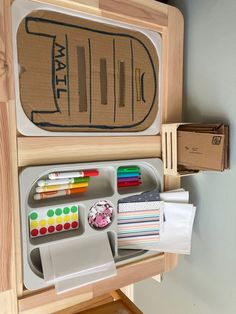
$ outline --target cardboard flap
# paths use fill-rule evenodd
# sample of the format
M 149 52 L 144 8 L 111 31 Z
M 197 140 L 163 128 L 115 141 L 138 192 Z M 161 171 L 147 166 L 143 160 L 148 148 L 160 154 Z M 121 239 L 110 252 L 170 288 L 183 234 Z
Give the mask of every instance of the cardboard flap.
M 54 284 L 59 293 L 80 287 L 83 285 L 107 278 L 116 275 L 116 268 L 111 250 L 107 233 L 99 233 L 95 236 L 90 236 L 83 238 L 78 237 L 74 239 L 69 239 L 66 241 L 59 242 L 46 245 L 40 248 L 40 252 L 42 263 L 44 279 L 47 283 Z

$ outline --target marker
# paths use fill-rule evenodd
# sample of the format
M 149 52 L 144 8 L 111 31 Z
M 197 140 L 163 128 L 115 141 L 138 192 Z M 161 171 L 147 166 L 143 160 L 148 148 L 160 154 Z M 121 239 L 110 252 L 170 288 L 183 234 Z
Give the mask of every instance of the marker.
M 140 170 L 141 169 L 137 166 L 132 166 L 128 167 L 122 167 L 118 168 L 118 173 L 122 173 L 133 172 L 139 172 Z
M 72 195 L 82 193 L 86 191 L 87 190 L 84 186 L 84 188 L 66 189 L 66 190 L 53 191 L 45 192 L 37 194 L 34 194 L 33 198 L 35 199 L 33 200 L 39 200 L 52 198 L 57 197 L 69 195 Z
M 95 169 L 91 169 L 89 170 L 78 171 L 66 172 L 58 172 L 50 173 L 48 177 L 53 180 L 54 179 L 74 178 L 77 177 L 84 177 L 97 176 L 99 175 L 99 171 Z
M 135 172 L 133 173 L 118 173 L 117 176 L 119 178 L 125 178 L 136 177 L 140 177 L 140 173 L 139 172 Z
M 141 185 L 141 182 L 139 181 L 135 181 L 137 182 L 118 182 L 118 187 L 126 187 L 137 186 Z
M 68 184 L 62 185 L 57 185 L 41 187 L 36 187 L 36 193 L 40 193 L 44 192 L 53 191 L 63 190 L 70 189 L 86 187 L 88 186 L 88 182 L 83 182 L 81 183 Z
M 69 178 L 53 180 L 40 180 L 37 182 L 38 186 L 42 187 L 47 186 L 57 185 L 68 184 L 78 183 L 87 182 L 89 181 L 89 177 L 82 177 L 80 178 L 77 177 L 73 178 Z
M 132 177 L 130 178 L 118 178 L 118 182 L 133 182 L 138 181 L 142 178 L 138 177 Z

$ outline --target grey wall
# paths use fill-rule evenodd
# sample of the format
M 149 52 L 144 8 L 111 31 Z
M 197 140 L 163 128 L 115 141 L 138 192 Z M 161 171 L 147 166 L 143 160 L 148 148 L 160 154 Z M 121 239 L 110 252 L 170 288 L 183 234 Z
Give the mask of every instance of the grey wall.
M 222 121 L 230 123 L 231 139 L 230 137 L 231 150 L 230 157 L 231 169 L 222 173 L 210 172 L 183 179 L 181 184 L 190 191 L 191 200 L 197 207 L 197 212 L 193 234 L 191 256 L 185 256 L 181 257 L 177 268 L 164 276 L 164 281 L 160 284 L 151 279 L 146 280 L 135 285 L 135 301 L 145 314 L 155 314 L 159 313 L 170 314 L 236 314 L 236 166 L 236 143 L 235 139 L 236 131 L 236 0 L 177 0 L 170 2 L 182 11 L 185 21 L 184 89 L 184 115 L 186 121 Z

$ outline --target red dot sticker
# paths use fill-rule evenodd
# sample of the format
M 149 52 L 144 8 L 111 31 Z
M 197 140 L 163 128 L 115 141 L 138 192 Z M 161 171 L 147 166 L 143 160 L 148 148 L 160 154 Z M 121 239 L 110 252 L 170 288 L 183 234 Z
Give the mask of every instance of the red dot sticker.
M 55 227 L 53 226 L 49 226 L 48 228 L 48 232 L 51 233 L 53 233 L 55 231 Z
M 38 230 L 37 229 L 33 229 L 31 232 L 31 236 L 34 237 L 38 235 Z
M 70 229 L 70 223 L 65 223 L 64 225 L 64 229 L 66 229 L 66 230 Z
M 56 227 L 56 231 L 61 231 L 63 228 L 64 227 L 60 224 L 59 223 Z
M 46 234 L 47 230 L 48 229 L 44 227 L 40 229 L 40 234 L 42 235 Z
M 78 222 L 77 221 L 73 221 L 71 224 L 72 228 L 77 228 L 78 226 Z

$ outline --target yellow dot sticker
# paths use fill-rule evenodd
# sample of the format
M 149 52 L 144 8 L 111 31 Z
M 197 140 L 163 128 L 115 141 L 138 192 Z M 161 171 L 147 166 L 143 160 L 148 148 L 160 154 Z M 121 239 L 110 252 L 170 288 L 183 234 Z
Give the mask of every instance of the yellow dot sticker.
M 47 222 L 45 221 L 47 220 L 43 219 L 42 220 L 41 219 L 39 223 L 41 227 L 45 227 Z
M 71 220 L 74 221 L 78 220 L 78 214 L 72 214 L 71 216 Z
M 62 223 L 62 217 L 58 217 L 57 216 L 56 221 L 58 224 Z
M 54 225 L 55 221 L 55 219 L 53 218 L 49 218 L 48 221 L 49 226 L 50 225 Z
M 38 222 L 36 221 L 32 221 L 31 224 L 31 228 L 37 228 L 38 226 Z
M 67 216 L 64 216 L 64 222 L 68 222 L 70 220 L 70 216 L 69 215 L 65 215 Z

